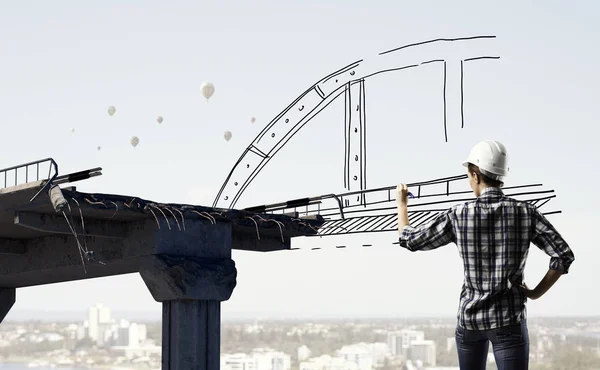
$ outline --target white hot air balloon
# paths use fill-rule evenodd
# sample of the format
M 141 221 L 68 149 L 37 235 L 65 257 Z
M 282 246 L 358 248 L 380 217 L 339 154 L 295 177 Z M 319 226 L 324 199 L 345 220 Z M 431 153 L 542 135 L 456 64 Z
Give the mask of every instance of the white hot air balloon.
M 232 135 L 233 134 L 229 131 L 225 131 L 224 136 L 225 140 L 228 141 L 231 139 Z
M 202 94 L 208 102 L 208 99 L 214 94 L 215 90 L 215 88 L 213 84 L 209 82 L 206 82 L 201 85 L 201 90 Z
M 157 119 L 157 121 L 160 125 L 163 121 L 163 117 L 162 116 L 158 116 Z
M 116 110 L 117 109 L 113 106 L 109 106 L 107 111 L 110 116 L 113 116 L 115 114 Z
M 75 133 L 75 129 L 73 129 L 75 128 L 71 129 L 71 134 L 74 134 Z
M 139 138 L 137 136 L 133 136 L 130 141 L 131 145 L 135 148 L 139 143 Z
M 251 123 L 255 123 L 256 119 L 255 117 L 251 117 L 250 121 Z

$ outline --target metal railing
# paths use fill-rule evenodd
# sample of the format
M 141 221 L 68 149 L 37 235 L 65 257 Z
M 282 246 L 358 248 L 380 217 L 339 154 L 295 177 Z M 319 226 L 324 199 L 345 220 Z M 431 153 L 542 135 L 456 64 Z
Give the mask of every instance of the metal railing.
M 43 186 L 33 197 L 31 201 L 35 200 L 42 192 L 47 191 L 50 186 L 58 175 L 58 166 L 54 159 L 50 158 L 43 159 L 6 168 L 0 170 L 0 181 L 3 181 L 3 188 L 5 188 L 42 180 L 46 180 Z M 44 177 L 46 163 L 48 167 L 48 173 L 46 177 Z M 18 181 L 23 179 L 23 173 L 24 175 L 24 181 Z

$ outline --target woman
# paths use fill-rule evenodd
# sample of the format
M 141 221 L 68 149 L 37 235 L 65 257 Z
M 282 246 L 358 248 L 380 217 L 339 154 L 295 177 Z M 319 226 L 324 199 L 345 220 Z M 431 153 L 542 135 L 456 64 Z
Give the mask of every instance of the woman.
M 575 256 L 566 242 L 546 218 L 532 204 L 507 197 L 502 192 L 503 181 L 509 170 L 505 146 L 496 141 L 483 141 L 474 146 L 467 160 L 463 164 L 468 170 L 469 183 L 475 195 L 475 200 L 454 206 L 427 223 L 418 227 L 410 227 L 407 213 L 408 189 L 405 184 L 399 185 L 397 191 L 400 246 L 412 251 L 432 250 L 450 243 L 456 243 L 464 268 L 464 279 L 457 318 L 457 326 L 455 334 L 459 360 L 460 370 L 485 370 L 490 341 L 492 345 L 498 370 L 527 370 L 529 360 L 529 340 L 526 319 L 526 299 L 539 299 L 558 279 L 562 274 L 567 274 Z M 523 271 L 531 242 L 551 257 L 548 273 L 534 289 L 530 290 L 523 282 Z

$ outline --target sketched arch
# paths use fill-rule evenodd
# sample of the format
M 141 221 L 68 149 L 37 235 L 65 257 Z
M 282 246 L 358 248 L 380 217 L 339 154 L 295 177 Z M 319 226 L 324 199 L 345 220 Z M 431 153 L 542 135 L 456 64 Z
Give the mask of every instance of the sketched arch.
M 292 137 L 314 117 L 334 101 L 348 89 L 376 75 L 404 70 L 432 63 L 444 63 L 444 86 L 446 75 L 446 58 L 449 50 L 441 51 L 434 48 L 441 44 L 450 48 L 457 44 L 468 42 L 472 45 L 470 51 L 471 55 L 461 57 L 461 93 L 462 91 L 462 70 L 463 62 L 484 59 L 498 59 L 489 41 L 497 36 L 474 36 L 459 38 L 442 38 L 406 45 L 379 53 L 375 58 L 380 64 L 375 68 L 367 66 L 362 59 L 352 63 L 324 77 L 311 86 L 284 109 L 264 128 L 243 152 L 229 173 L 213 202 L 213 207 L 226 208 L 233 208 L 243 193 L 264 167 L 285 145 Z M 405 56 L 407 51 L 417 47 L 426 57 Z

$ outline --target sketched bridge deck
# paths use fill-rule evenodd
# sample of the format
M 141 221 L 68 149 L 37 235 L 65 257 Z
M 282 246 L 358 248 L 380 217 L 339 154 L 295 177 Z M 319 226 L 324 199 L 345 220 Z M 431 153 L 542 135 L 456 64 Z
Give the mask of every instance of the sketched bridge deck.
M 397 223 L 396 186 L 379 188 L 338 194 L 331 194 L 248 208 L 246 210 L 256 212 L 279 213 L 291 214 L 304 218 L 322 216 L 326 221 L 313 236 L 322 236 L 397 231 Z M 466 183 L 467 175 L 449 177 L 409 184 L 409 189 L 414 196 L 409 202 L 408 208 L 411 225 L 416 226 L 424 224 L 454 205 L 476 199 Z M 546 189 L 542 183 L 504 187 L 503 191 L 507 196 L 533 204 L 545 215 L 560 213 L 560 210 L 549 209 L 548 204 L 556 195 L 552 189 Z M 350 203 L 350 200 L 360 201 L 360 204 Z

